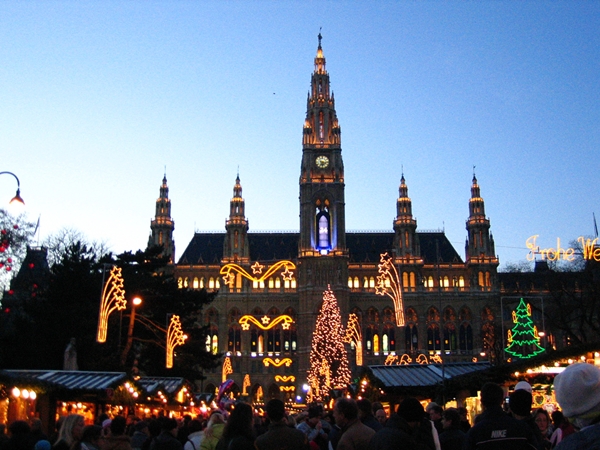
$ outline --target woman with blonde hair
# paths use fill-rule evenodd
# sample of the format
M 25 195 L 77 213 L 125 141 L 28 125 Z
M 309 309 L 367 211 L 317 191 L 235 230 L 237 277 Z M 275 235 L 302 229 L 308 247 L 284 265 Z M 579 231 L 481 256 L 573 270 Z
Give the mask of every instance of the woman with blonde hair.
M 217 444 L 222 436 L 225 425 L 225 420 L 223 415 L 219 412 L 213 412 L 211 415 L 206 428 L 204 431 L 204 437 L 200 444 L 200 450 L 215 450 Z
M 58 434 L 57 440 L 53 447 L 53 450 L 71 450 L 75 445 L 79 443 L 82 437 L 85 424 L 84 423 L 84 416 L 77 414 L 70 414 L 64 418 Z

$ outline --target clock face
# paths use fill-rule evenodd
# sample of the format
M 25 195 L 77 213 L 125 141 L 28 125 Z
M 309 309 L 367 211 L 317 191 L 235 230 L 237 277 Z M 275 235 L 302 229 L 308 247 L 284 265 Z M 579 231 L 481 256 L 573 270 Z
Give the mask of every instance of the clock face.
M 320 168 L 324 168 L 328 167 L 329 163 L 329 161 L 328 157 L 324 156 L 318 156 L 316 159 L 316 165 Z

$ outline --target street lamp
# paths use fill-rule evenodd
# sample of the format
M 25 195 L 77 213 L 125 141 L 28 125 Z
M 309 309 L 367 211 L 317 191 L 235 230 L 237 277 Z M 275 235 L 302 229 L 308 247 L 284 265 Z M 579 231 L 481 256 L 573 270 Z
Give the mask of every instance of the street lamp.
M 139 297 L 134 297 L 131 301 L 131 311 L 129 323 L 128 327 L 127 340 L 126 345 L 122 353 L 121 358 L 121 365 L 124 366 L 129 352 L 131 348 L 133 339 L 133 332 L 135 320 L 136 307 L 142 304 L 142 299 Z
M 16 179 L 17 183 L 17 189 L 15 197 L 13 197 L 9 203 L 11 204 L 18 203 L 24 205 L 24 200 L 21 198 L 20 193 L 20 182 L 18 178 L 14 173 L 7 171 L 2 171 L 1 173 L 0 171 L 0 175 L 6 174 L 11 175 Z

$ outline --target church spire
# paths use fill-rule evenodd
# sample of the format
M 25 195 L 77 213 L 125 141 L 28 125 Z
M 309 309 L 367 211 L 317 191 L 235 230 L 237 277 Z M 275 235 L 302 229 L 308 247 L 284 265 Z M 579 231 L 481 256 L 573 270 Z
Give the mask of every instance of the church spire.
M 175 243 L 173 239 L 174 223 L 171 217 L 171 204 L 168 195 L 169 190 L 167 183 L 166 172 L 165 172 L 160 189 L 159 197 L 156 201 L 155 212 L 155 217 L 151 222 L 151 232 L 148 243 L 148 247 L 161 245 L 164 249 L 162 254 L 170 257 L 170 262 L 173 263 L 175 259 Z
M 399 190 L 399 196 L 397 200 L 397 215 L 394 222 L 395 240 L 395 246 L 398 256 L 403 257 L 418 256 L 416 233 L 417 223 L 412 214 L 412 202 L 408 195 L 408 188 L 406 184 L 404 174 L 402 173 Z
M 230 202 L 230 212 L 229 217 L 226 222 L 226 228 L 227 234 L 224 244 L 224 261 L 240 263 L 249 262 L 249 247 L 247 234 L 249 227 L 248 221 L 245 216 L 245 202 L 242 196 L 242 188 L 238 171 L 233 190 L 233 196 Z
M 473 284 L 485 289 L 490 289 L 494 281 L 498 260 L 495 255 L 495 246 L 493 236 L 490 231 L 490 221 L 485 215 L 485 207 L 483 198 L 481 196 L 479 184 L 474 171 L 471 188 L 471 197 L 469 200 L 469 217 L 466 223 L 466 228 L 468 233 L 465 247 L 467 263 L 474 269 L 473 278 Z

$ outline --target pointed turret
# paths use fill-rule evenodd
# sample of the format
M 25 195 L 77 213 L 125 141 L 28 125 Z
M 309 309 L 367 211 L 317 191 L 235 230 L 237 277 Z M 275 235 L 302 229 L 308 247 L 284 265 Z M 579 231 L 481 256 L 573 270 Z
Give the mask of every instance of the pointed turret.
M 159 197 L 156 201 L 155 213 L 155 217 L 151 222 L 151 232 L 148 243 L 148 247 L 160 245 L 164 247 L 163 256 L 169 256 L 171 264 L 175 259 L 175 243 L 173 239 L 174 223 L 171 217 L 171 204 L 168 195 L 169 190 L 165 173 L 163 178 Z
M 412 202 L 408 195 L 408 189 L 404 175 L 402 173 L 399 190 L 399 197 L 397 200 L 397 215 L 394 222 L 395 240 L 395 245 L 397 256 L 405 258 L 418 255 L 418 243 L 416 237 L 416 233 L 417 223 L 412 214 Z
M 485 215 L 485 208 L 484 201 L 480 193 L 480 188 L 474 172 L 473 175 L 471 193 L 471 197 L 469 201 L 469 218 L 466 223 L 466 227 L 468 234 L 465 246 L 467 264 L 472 268 L 472 285 L 479 286 L 487 290 L 491 289 L 495 277 L 498 264 L 498 260 L 495 254 L 495 247 L 493 237 L 490 231 L 490 221 Z
M 226 227 L 227 234 L 224 244 L 224 262 L 235 262 L 239 264 L 249 262 L 249 247 L 247 234 L 249 226 L 245 214 L 245 202 L 242 196 L 242 188 L 238 172 L 233 190 L 233 196 L 230 202 L 230 212 L 229 217 L 226 222 Z

